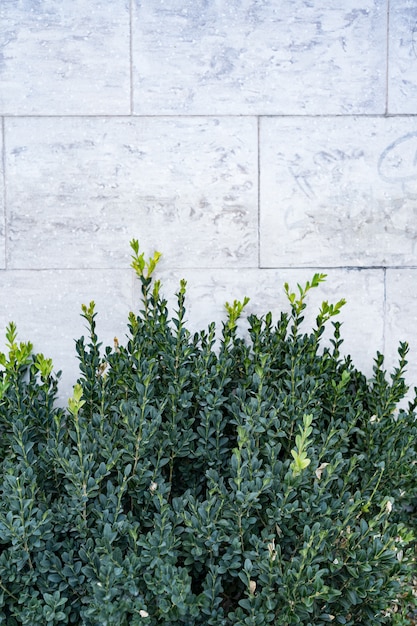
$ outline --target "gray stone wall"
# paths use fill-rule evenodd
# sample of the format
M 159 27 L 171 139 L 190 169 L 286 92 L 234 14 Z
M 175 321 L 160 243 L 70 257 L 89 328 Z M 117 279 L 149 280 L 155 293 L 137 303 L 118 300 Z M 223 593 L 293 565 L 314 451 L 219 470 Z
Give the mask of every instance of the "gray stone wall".
M 343 314 L 345 349 L 368 374 L 377 350 L 384 352 L 391 368 L 400 338 L 411 342 L 409 381 L 417 385 L 417 259 L 417 3 L 413 0 L 102 0 L 2 0 L 0 4 L 0 114 L 1 118 L 0 235 L 0 329 L 14 319 L 22 340 L 30 339 L 64 371 L 64 391 L 69 393 L 76 374 L 74 340 L 84 332 L 80 304 L 97 301 L 99 331 L 104 341 L 123 340 L 127 313 L 138 305 L 138 289 L 131 271 L 129 241 L 135 236 L 147 252 L 164 252 L 159 272 L 169 296 L 183 276 L 188 281 L 190 325 L 197 328 L 223 318 L 223 302 L 249 295 L 248 311 L 278 313 L 285 304 L 283 282 L 303 282 L 319 270 L 328 274 L 327 283 L 311 297 L 313 311 L 322 299 L 348 299 Z

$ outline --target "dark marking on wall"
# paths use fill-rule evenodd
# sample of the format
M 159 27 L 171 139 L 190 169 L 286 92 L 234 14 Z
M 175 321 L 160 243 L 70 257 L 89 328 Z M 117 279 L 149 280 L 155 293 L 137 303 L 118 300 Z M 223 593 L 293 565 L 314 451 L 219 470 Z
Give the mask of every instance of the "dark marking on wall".
M 386 147 L 379 157 L 378 164 L 378 173 L 381 179 L 387 182 L 405 182 L 417 179 L 417 131 L 413 131 L 397 139 Z

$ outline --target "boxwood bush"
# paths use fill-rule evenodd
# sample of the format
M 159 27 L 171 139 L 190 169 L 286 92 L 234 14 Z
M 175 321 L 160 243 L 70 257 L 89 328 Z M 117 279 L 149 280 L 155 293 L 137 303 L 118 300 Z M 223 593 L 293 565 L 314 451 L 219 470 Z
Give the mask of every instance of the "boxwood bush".
M 415 400 L 399 409 L 407 391 L 403 377 L 408 347 L 400 344 L 398 367 L 387 376 L 382 354 L 376 356 L 373 376 L 368 378 L 340 353 L 342 327 L 334 319 L 345 301 L 322 304 L 311 331 L 302 325 L 307 293 L 325 278 L 320 273 L 294 291 L 285 285 L 289 309 L 274 321 L 271 314 L 249 315 L 247 336 L 240 336 L 236 324 L 248 299 L 227 304 L 225 320 L 219 332 L 213 323 L 196 334 L 187 330 L 184 280 L 179 284 L 175 313 L 170 314 L 160 283 L 152 278 L 159 254 L 146 261 L 137 241 L 132 240 L 132 262 L 142 293 L 142 310 L 129 316 L 126 341 L 104 347 L 97 336 L 94 302 L 81 310 L 90 332 L 76 342 L 81 374 L 66 408 L 57 403 L 58 380 L 50 360 L 34 352 L 30 343 L 18 342 L 14 323 L 7 326 L 7 351 L 0 355 L 0 440 L 1 460 L 0 535 L 0 624 L 42 626 L 73 624 L 80 626 L 196 625 L 227 626 L 346 624 L 367 626 L 390 623 L 406 572 L 412 538 L 410 527 L 415 499 Z M 324 328 L 332 324 L 332 340 L 323 346 Z

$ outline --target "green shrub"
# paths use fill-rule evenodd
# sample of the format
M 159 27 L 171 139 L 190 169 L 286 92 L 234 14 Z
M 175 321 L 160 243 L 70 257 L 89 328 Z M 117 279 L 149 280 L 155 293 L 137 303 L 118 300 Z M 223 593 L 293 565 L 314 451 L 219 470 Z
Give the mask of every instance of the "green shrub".
M 175 313 L 171 318 L 158 281 L 151 279 L 159 255 L 146 262 L 134 240 L 132 265 L 141 281 L 143 311 L 129 316 L 127 344 L 103 348 L 97 335 L 94 302 L 82 309 L 90 333 L 76 342 L 81 374 L 66 410 L 57 404 L 58 381 L 47 358 L 33 354 L 30 343 L 18 343 L 13 323 L 7 329 L 7 354 L 1 354 L 0 398 L 1 493 L 0 504 L 0 623 L 9 626 L 71 624 L 79 626 L 195 625 L 236 626 L 315 624 L 377 625 L 391 622 L 390 606 L 396 600 L 406 568 L 411 535 L 403 525 L 415 500 L 415 401 L 405 409 L 397 409 L 407 390 L 403 378 L 408 346 L 400 344 L 398 369 L 387 379 L 380 353 L 376 357 L 373 377 L 369 380 L 346 358 L 340 357 L 340 324 L 332 321 L 344 302 L 322 305 L 313 330 L 304 333 L 302 323 L 307 293 L 325 278 L 317 274 L 295 294 L 285 285 L 290 308 L 274 323 L 271 314 L 248 316 L 248 339 L 238 336 L 237 322 L 247 301 L 227 304 L 227 315 L 219 337 L 214 324 L 192 335 L 186 327 L 185 282 L 180 282 Z M 330 347 L 322 347 L 323 330 L 328 322 L 334 325 Z

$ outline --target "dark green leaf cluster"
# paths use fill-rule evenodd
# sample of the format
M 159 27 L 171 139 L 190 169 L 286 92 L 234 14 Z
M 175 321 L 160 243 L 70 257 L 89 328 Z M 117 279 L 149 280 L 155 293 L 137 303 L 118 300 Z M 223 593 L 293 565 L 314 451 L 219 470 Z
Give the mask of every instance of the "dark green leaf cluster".
M 390 623 L 390 610 L 405 571 L 410 538 L 402 522 L 411 515 L 415 495 L 416 432 L 414 404 L 397 409 L 407 391 L 403 378 L 408 346 L 400 345 L 398 369 L 387 379 L 381 354 L 376 357 L 373 378 L 367 379 L 348 358 L 340 358 L 340 324 L 333 322 L 333 337 L 328 348 L 321 345 L 325 325 L 344 305 L 323 303 L 312 332 L 301 331 L 306 292 L 325 278 L 318 274 L 296 295 L 286 286 L 290 310 L 273 323 L 271 314 L 249 316 L 247 339 L 238 335 L 237 321 L 247 300 L 227 305 L 227 319 L 218 335 L 214 324 L 194 335 L 186 327 L 185 282 L 181 281 L 175 314 L 170 314 L 158 282 L 152 283 L 153 264 L 146 264 L 135 241 L 135 268 L 142 286 L 143 310 L 129 317 L 127 341 L 103 348 L 97 335 L 94 302 L 82 309 L 90 333 L 76 342 L 81 374 L 66 410 L 56 404 L 57 384 L 50 362 L 41 355 L 32 355 L 30 344 L 17 344 L 14 325 L 8 328 L 8 355 L 1 355 L 0 400 L 1 491 L 0 504 L 0 624 L 42 626 L 73 624 L 78 626 L 199 625 L 217 626 L 310 625 L 343 624 L 353 626 Z

